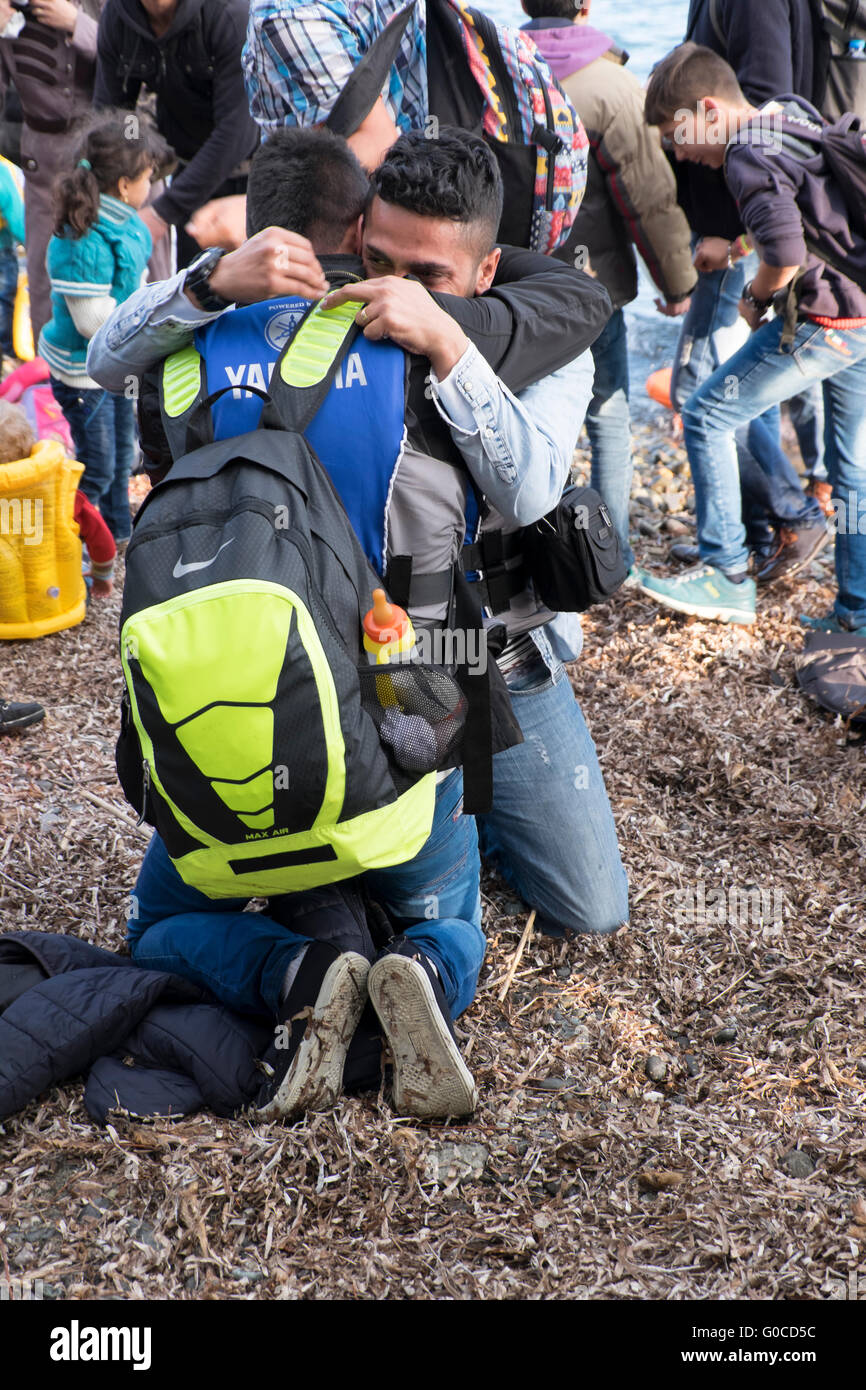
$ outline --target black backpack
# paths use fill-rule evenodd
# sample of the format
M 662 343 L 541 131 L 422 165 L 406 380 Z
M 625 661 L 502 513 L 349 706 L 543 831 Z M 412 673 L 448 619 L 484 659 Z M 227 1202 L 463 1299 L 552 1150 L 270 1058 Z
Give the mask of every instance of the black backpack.
M 202 399 L 199 368 L 178 352 L 164 390 L 164 409 L 186 432 L 187 450 L 140 508 L 127 552 L 121 627 L 121 656 L 126 688 L 116 763 L 124 793 L 159 832 L 183 880 L 213 898 L 269 896 L 328 883 L 414 858 L 430 834 L 435 802 L 435 771 L 448 759 L 462 735 L 467 701 L 446 668 L 417 662 L 371 666 L 362 645 L 362 620 L 381 581 L 364 555 L 341 501 L 303 433 L 319 408 L 357 331 L 355 303 L 324 311 L 316 304 L 284 348 L 273 373 L 260 428 L 236 438 L 209 443 L 210 406 L 223 390 Z

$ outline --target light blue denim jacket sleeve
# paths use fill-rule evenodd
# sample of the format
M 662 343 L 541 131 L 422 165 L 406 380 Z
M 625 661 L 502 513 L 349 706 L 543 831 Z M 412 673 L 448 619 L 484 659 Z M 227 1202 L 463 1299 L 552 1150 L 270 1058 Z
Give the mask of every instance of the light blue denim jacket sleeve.
M 523 525 L 537 519 L 555 506 L 570 478 L 573 452 L 593 390 L 594 364 L 589 351 L 515 396 L 506 388 L 472 344 L 442 383 L 431 372 L 430 385 L 437 408 L 447 423 L 477 485 L 505 518 Z M 560 661 L 577 660 L 584 641 L 578 614 L 560 612 L 553 621 L 532 631 L 533 640 L 548 668 L 554 673 Z
M 103 387 L 114 392 L 124 392 L 131 377 L 137 378 L 166 356 L 191 343 L 195 328 L 219 316 L 194 308 L 183 292 L 185 270 L 168 280 L 146 285 L 134 293 L 112 313 L 90 341 L 87 359 L 87 373 Z
M 438 410 L 449 427 L 477 485 L 506 520 L 522 525 L 535 521 L 556 505 L 569 479 L 573 453 L 591 395 L 594 370 L 590 352 L 514 395 L 503 383 L 472 344 L 441 383 L 432 371 L 429 384 Z

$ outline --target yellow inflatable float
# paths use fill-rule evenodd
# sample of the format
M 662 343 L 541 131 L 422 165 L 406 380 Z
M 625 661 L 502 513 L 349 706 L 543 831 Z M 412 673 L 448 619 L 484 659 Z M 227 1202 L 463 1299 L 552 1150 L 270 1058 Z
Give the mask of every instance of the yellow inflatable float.
M 39 637 L 82 622 L 86 611 L 86 590 L 81 570 L 82 551 L 78 526 L 73 517 L 75 492 L 84 466 L 68 458 L 59 442 L 49 439 L 36 443 L 30 457 L 0 466 L 0 639 L 13 640 Z

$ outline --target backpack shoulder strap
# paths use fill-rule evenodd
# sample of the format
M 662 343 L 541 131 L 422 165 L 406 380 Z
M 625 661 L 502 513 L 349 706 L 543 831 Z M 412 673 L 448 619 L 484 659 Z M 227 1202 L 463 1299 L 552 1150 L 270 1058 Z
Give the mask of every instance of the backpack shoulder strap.
M 172 458 L 175 462 L 187 452 L 187 431 L 192 416 L 200 402 L 208 396 L 207 374 L 204 360 L 193 343 L 167 356 L 158 367 L 159 407 L 164 431 Z M 212 424 L 209 424 L 209 434 L 201 442 L 211 442 L 213 438 Z
M 863 5 L 856 0 L 848 5 L 844 18 L 838 19 L 832 14 L 828 5 L 816 0 L 810 0 L 814 23 L 819 36 L 822 29 L 827 38 L 834 40 L 846 49 L 850 40 L 860 36 L 860 28 L 866 21 Z
M 282 427 L 300 433 L 304 432 L 325 400 L 339 368 L 360 330 L 355 321 L 362 302 L 353 300 L 324 311 L 317 302 L 310 310 L 284 348 L 274 368 L 269 389 L 270 397 Z
M 356 131 L 370 113 L 380 94 L 399 51 L 404 34 L 415 8 L 414 0 L 396 14 L 383 31 L 379 34 L 349 77 L 324 124 L 335 133 L 347 137 Z
M 310 308 L 292 338 L 287 342 L 275 366 L 260 427 L 281 428 L 302 434 L 319 410 L 358 331 L 354 321 L 361 303 L 353 301 L 325 311 L 317 304 Z M 194 343 L 169 355 L 159 367 L 160 414 L 171 454 L 175 462 L 194 449 L 214 441 L 213 422 L 210 407 L 225 391 L 209 394 L 205 361 Z

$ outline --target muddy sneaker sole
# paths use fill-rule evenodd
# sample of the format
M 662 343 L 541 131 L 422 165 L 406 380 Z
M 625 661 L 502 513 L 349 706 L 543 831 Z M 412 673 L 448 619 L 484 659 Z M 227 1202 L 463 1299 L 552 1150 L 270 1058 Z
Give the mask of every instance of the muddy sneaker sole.
M 340 1093 L 346 1054 L 366 1003 L 369 962 L 358 953 L 348 952 L 337 957 L 324 975 L 306 1031 L 281 1083 L 270 1100 L 254 1112 L 258 1119 L 289 1118 L 306 1111 L 331 1108 Z
M 368 982 L 369 995 L 383 1028 L 393 1059 L 393 1102 L 398 1113 L 426 1118 L 460 1117 L 472 1113 L 477 1105 L 477 1089 L 436 1000 L 432 986 L 423 967 L 409 957 L 386 954 L 371 969 Z

